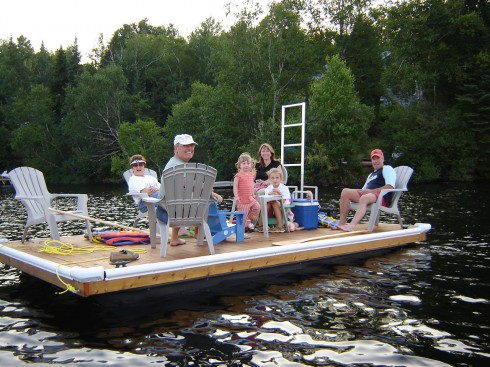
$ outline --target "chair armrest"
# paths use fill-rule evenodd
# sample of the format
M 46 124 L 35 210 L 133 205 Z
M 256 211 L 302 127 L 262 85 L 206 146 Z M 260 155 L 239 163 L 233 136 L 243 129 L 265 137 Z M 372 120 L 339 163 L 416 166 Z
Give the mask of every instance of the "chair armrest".
M 233 181 L 215 181 L 213 188 L 219 188 L 228 187 L 232 187 L 233 185 Z
M 66 197 L 83 198 L 84 196 L 87 197 L 87 194 L 51 194 L 51 198 Z
M 406 189 L 382 189 L 380 192 L 376 202 L 372 205 L 375 205 L 379 207 L 381 207 L 381 204 L 384 196 L 389 193 L 400 192 L 409 191 Z
M 146 198 L 144 197 L 149 197 L 147 193 L 135 192 L 130 192 L 126 194 L 128 196 L 137 197 L 141 199 Z
M 385 195 L 389 193 L 396 192 L 402 192 L 409 191 L 406 189 L 382 189 L 379 194 L 379 197 L 383 197 Z
M 85 212 L 87 212 L 88 195 L 86 194 L 51 194 L 49 199 L 51 203 L 51 201 L 56 198 L 76 198 L 77 200 L 77 210 Z
M 221 211 L 225 213 L 223 214 L 230 215 L 230 214 L 237 215 L 245 215 L 245 212 L 239 211 Z
M 152 204 L 158 203 L 162 200 L 158 198 L 154 198 L 149 196 L 144 196 L 140 199 L 144 202 L 147 203 L 154 203 Z
M 271 201 L 278 200 L 282 199 L 282 195 L 273 195 L 267 194 L 269 195 L 259 195 L 256 197 L 267 201 Z
M 34 200 L 32 201 L 44 200 L 44 197 L 42 196 L 28 196 L 16 195 L 14 198 L 18 200 Z

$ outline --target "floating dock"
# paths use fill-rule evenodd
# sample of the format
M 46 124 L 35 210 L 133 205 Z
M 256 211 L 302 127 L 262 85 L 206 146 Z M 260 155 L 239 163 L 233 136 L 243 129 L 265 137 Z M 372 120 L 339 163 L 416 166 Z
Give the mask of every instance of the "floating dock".
M 332 259 L 362 254 L 400 247 L 425 240 L 431 226 L 427 224 L 417 224 L 403 229 L 397 224 L 381 224 L 371 233 L 367 233 L 366 224 L 359 224 L 353 232 L 334 231 L 326 228 L 322 228 L 284 233 L 273 233 L 267 238 L 258 232 L 251 233 L 251 238 L 240 243 L 234 242 L 232 237 L 225 241 L 215 245 L 216 254 L 210 255 L 207 245 L 199 246 L 194 238 L 188 238 L 185 245 L 173 247 L 168 245 L 167 257 L 160 259 L 160 243 L 154 250 L 148 245 L 117 246 L 95 245 L 82 236 L 63 237 L 60 242 L 44 239 L 32 239 L 26 243 L 7 241 L 0 243 L 0 262 L 60 288 L 61 291 L 68 290 L 82 297 L 91 297 L 104 294 L 171 285 L 192 281 L 202 280 L 253 271 L 259 274 L 261 270 L 325 259 Z M 109 262 L 110 251 L 119 251 L 124 249 L 133 250 L 139 252 L 139 258 L 123 266 L 115 266 Z M 45 252 L 47 247 L 61 246 L 75 249 L 75 251 L 63 251 L 67 254 Z

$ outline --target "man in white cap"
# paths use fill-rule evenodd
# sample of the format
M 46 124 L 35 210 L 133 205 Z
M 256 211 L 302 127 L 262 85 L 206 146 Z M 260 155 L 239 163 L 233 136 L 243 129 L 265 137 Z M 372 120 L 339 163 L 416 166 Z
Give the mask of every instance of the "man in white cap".
M 187 134 L 180 134 L 175 136 L 174 141 L 174 155 L 167 163 L 164 170 L 181 164 L 188 163 L 193 158 L 196 144 L 191 135 Z M 173 227 L 171 236 L 170 245 L 173 246 L 185 245 L 186 241 L 179 238 L 179 227 Z M 161 220 L 165 222 L 168 220 L 167 213 L 161 207 L 157 207 L 157 217 Z M 212 196 L 218 203 L 222 201 L 222 197 L 219 195 L 213 192 Z M 160 198 L 164 197 L 165 193 L 164 185 L 161 185 L 159 195 Z
M 374 171 L 368 177 L 362 189 L 356 189 L 344 188 L 341 194 L 339 206 L 340 212 L 340 219 L 338 225 L 330 227 L 333 229 L 339 229 L 345 231 L 352 231 L 365 215 L 367 206 L 377 201 L 379 194 L 382 189 L 394 189 L 396 180 L 396 173 L 392 167 L 388 165 L 384 165 L 384 155 L 381 149 L 375 149 L 371 151 L 371 161 Z M 358 208 L 351 222 L 347 223 L 347 216 L 350 206 L 350 201 L 359 203 Z M 383 196 L 383 206 L 389 205 L 391 198 L 391 193 Z
M 164 170 L 168 168 L 173 167 L 180 164 L 188 163 L 194 156 L 195 146 L 199 144 L 194 141 L 192 136 L 188 134 L 181 134 L 175 136 L 174 141 L 174 155 L 167 163 Z

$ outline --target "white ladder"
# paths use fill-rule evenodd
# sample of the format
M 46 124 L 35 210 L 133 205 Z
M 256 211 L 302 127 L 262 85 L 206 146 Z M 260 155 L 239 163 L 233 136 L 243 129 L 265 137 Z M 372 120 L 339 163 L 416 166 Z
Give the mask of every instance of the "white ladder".
M 295 196 L 300 195 L 294 198 L 303 198 L 307 188 L 313 190 L 313 196 L 316 201 L 318 198 L 318 187 L 314 186 L 304 186 L 304 179 L 305 146 L 306 120 L 306 103 L 304 102 L 286 105 L 282 105 L 281 137 L 281 156 L 282 164 L 286 169 L 289 167 L 300 167 L 300 188 L 295 187 Z M 288 162 L 285 152 L 286 148 L 300 148 L 300 162 L 295 161 Z M 286 142 L 286 129 L 301 129 L 300 136 L 300 141 Z M 291 112 L 295 112 L 300 108 L 301 110 L 301 121 L 296 121 L 288 122 L 286 117 L 288 109 Z

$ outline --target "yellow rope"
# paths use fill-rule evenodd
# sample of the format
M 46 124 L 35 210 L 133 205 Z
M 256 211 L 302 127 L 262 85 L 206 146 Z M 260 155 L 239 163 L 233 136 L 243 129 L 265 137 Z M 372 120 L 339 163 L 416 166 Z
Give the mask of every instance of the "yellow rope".
M 51 254 L 64 255 L 80 255 L 92 253 L 96 251 L 113 251 L 118 247 L 105 245 L 101 246 L 91 246 L 75 247 L 74 245 L 57 240 L 49 239 L 45 241 L 43 246 L 37 251 Z M 56 294 L 62 294 L 69 291 L 76 293 L 77 291 L 74 286 L 63 281 L 59 275 L 58 270 L 61 265 L 67 265 L 86 262 L 91 262 L 99 260 L 105 260 L 109 258 L 107 257 L 67 262 L 59 264 L 56 270 L 57 279 L 67 288 L 61 292 L 56 292 Z M 135 253 L 143 254 L 147 252 L 144 248 L 131 248 L 131 251 Z
M 117 247 L 115 246 L 101 245 L 77 247 L 71 244 L 62 242 L 58 240 L 49 239 L 44 242 L 44 244 L 39 250 L 39 252 L 43 252 L 51 254 L 64 255 L 79 255 L 92 253 L 96 251 L 114 251 Z M 142 248 L 131 248 L 130 251 L 141 254 L 148 252 Z M 96 259 L 91 259 L 92 262 Z
M 61 265 L 62 264 L 59 264 L 56 269 L 56 274 L 58 279 L 62 284 L 66 286 L 66 288 L 64 291 L 60 292 L 54 292 L 57 294 L 63 294 L 69 291 L 70 291 L 73 293 L 77 293 L 77 289 L 72 285 L 63 281 L 59 275 L 58 270 Z

